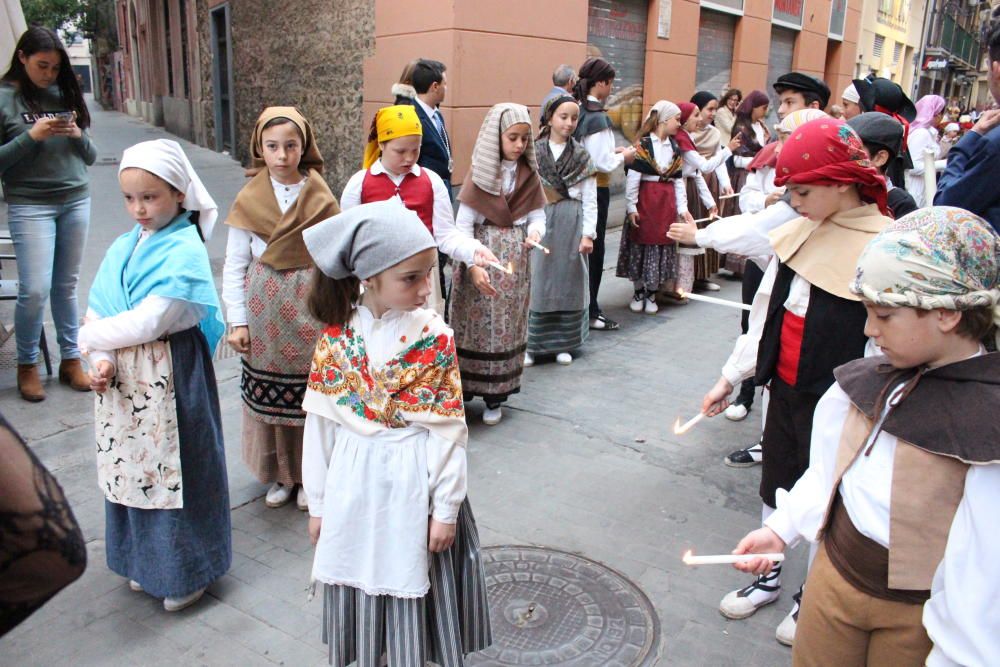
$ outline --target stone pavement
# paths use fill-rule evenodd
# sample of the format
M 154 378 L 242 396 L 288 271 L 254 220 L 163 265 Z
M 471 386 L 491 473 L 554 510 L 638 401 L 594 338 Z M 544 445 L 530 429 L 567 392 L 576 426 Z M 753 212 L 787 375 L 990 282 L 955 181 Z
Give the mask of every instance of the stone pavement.
M 747 621 L 729 622 L 716 611 L 723 593 L 748 581 L 729 567 L 684 568 L 679 557 L 689 547 L 701 553 L 728 552 L 740 537 L 759 523 L 758 469 L 738 470 L 722 465 L 723 455 L 758 436 L 759 409 L 743 424 L 709 419 L 681 437 L 671 434 L 675 417 L 693 417 L 731 347 L 738 328 L 738 311 L 700 303 L 664 308 L 655 316 L 631 314 L 625 307 L 632 293 L 627 281 L 614 278 L 613 268 L 606 273 L 601 300 L 609 314 L 623 323 L 619 332 L 593 332 L 583 354 L 568 368 L 544 362 L 526 371 L 522 392 L 511 399 L 502 424 L 492 428 L 481 425 L 482 403 L 470 403 L 470 493 L 484 545 L 531 544 L 576 552 L 609 565 L 637 583 L 655 604 L 663 628 L 658 665 L 769 666 L 790 664 L 790 652 L 774 641 L 774 629 L 791 606 L 791 592 Z M 133 591 L 104 565 L 103 497 L 97 487 L 93 453 L 92 399 L 49 382 L 47 402 L 32 406 L 18 399 L 11 370 L 0 371 L 0 409 L 64 486 L 88 541 L 89 565 L 84 576 L 0 642 L 0 665 L 323 665 L 326 657 L 319 636 L 322 602 L 305 602 L 311 559 L 304 515 L 293 508 L 267 509 L 262 502 L 265 488 L 246 472 L 240 460 L 239 361 L 227 357 L 216 363 L 226 436 L 233 522 L 234 565 L 198 605 L 176 614 L 166 614 L 158 601 Z M 107 243 L 128 227 L 112 166 L 93 168 L 94 216 L 81 289 L 82 302 Z M 244 181 L 240 167 L 228 157 L 184 143 L 192 160 L 224 212 Z M 125 115 L 97 111 L 94 132 L 102 157 L 117 157 L 126 145 L 166 134 Z M 802 581 L 806 553 L 799 547 L 785 571 L 788 588 Z M 220 271 L 226 237 L 221 228 L 209 246 L 215 268 Z M 739 300 L 739 284 L 723 280 L 722 297 Z M 612 232 L 608 246 L 617 249 L 618 233 Z

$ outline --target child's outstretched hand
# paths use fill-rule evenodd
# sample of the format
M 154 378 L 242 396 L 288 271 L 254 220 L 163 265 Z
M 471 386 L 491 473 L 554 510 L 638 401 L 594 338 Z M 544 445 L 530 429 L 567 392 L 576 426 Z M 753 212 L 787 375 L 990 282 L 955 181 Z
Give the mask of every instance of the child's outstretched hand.
M 536 231 L 528 235 L 523 243 L 524 247 L 529 250 L 535 247 L 534 244 L 541 243 L 541 235 Z
M 713 417 L 721 413 L 728 407 L 729 403 L 728 399 L 733 391 L 733 387 L 725 377 L 720 377 L 714 387 L 703 397 L 702 410 L 708 417 Z
M 250 336 L 248 326 L 244 325 L 233 327 L 232 331 L 227 338 L 227 342 L 234 351 L 241 354 L 247 354 L 250 350 Z
M 311 543 L 316 545 L 320 536 L 322 523 L 322 517 L 314 517 L 310 516 L 308 522 L 308 531 Z
M 739 543 L 732 553 L 736 555 L 752 553 L 782 553 L 786 547 L 785 543 L 770 527 L 763 527 L 747 534 Z M 770 572 L 774 564 L 770 559 L 758 558 L 744 563 L 734 563 L 735 568 L 750 574 L 759 575 L 764 575 Z
M 103 393 L 107 390 L 109 380 L 115 375 L 115 367 L 111 362 L 105 361 L 98 361 L 96 365 L 90 369 L 91 389 L 98 393 Z
M 456 531 L 456 525 L 443 523 L 431 518 L 429 524 L 429 534 L 428 547 L 429 551 L 436 553 L 442 552 L 451 547 L 454 542 Z
M 593 239 L 584 235 L 581 239 L 579 247 L 579 253 L 585 255 L 590 255 L 593 251 Z
M 476 266 L 468 268 L 469 275 L 473 284 L 482 295 L 489 297 L 494 297 L 498 295 L 497 290 L 493 287 L 487 270 Z
M 499 259 L 495 256 L 493 252 L 484 246 L 482 246 L 475 252 L 474 261 L 477 266 L 485 268 L 491 263 L 499 263 Z
M 696 233 L 698 230 L 696 223 L 689 223 L 682 220 L 678 220 L 667 229 L 667 237 L 685 245 L 696 245 Z

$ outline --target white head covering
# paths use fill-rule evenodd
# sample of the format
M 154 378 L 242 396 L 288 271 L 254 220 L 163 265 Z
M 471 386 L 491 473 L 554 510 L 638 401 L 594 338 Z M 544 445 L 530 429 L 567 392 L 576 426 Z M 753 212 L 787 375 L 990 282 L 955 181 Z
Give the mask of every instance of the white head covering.
M 947 124 L 945 128 L 945 132 L 959 132 L 960 128 L 959 123 L 952 122 Z
M 842 95 L 842 99 L 855 104 L 860 104 L 860 96 L 853 82 L 844 89 Z
M 675 104 L 666 100 L 660 100 L 653 105 L 651 112 L 656 112 L 658 116 L 658 122 L 660 123 L 665 122 L 676 116 L 681 114 L 680 108 Z
M 211 235 L 218 216 L 218 207 L 198 176 L 180 145 L 174 140 L 158 139 L 139 143 L 126 149 L 123 154 L 120 165 L 119 174 L 127 168 L 139 168 L 151 173 L 160 178 L 185 195 L 182 205 L 185 210 L 199 212 L 198 224 L 203 238 L 207 242 Z

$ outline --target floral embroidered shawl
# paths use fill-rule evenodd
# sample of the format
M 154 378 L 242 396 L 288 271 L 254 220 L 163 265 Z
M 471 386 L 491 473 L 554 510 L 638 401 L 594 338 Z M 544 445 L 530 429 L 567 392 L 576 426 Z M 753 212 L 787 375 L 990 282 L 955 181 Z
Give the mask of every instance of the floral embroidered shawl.
M 327 418 L 361 435 L 372 436 L 385 429 L 420 426 L 448 441 L 466 446 L 468 438 L 459 370 L 453 332 L 435 312 L 423 309 L 411 318 L 411 323 L 400 340 L 399 350 L 382 368 L 373 368 L 367 354 L 356 311 L 347 325 L 333 325 L 326 328 L 318 341 L 311 368 L 303 409 Z

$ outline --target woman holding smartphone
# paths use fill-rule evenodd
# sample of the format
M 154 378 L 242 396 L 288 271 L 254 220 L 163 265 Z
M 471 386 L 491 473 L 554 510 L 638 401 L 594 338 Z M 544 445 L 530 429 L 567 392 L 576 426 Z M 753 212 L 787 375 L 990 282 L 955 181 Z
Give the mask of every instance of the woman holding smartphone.
M 20 37 L 8 71 L 0 79 L 0 179 L 8 209 L 9 228 L 15 249 L 20 286 L 15 312 L 19 391 L 23 399 L 37 403 L 46 397 L 37 368 L 45 304 L 50 301 L 61 355 L 59 381 L 78 391 L 89 391 L 90 381 L 81 364 L 77 341 L 78 323 L 77 284 L 90 218 L 89 176 L 86 168 L 96 160 L 97 150 L 86 131 L 91 121 L 82 93 L 63 44 L 52 30 L 32 26 Z

